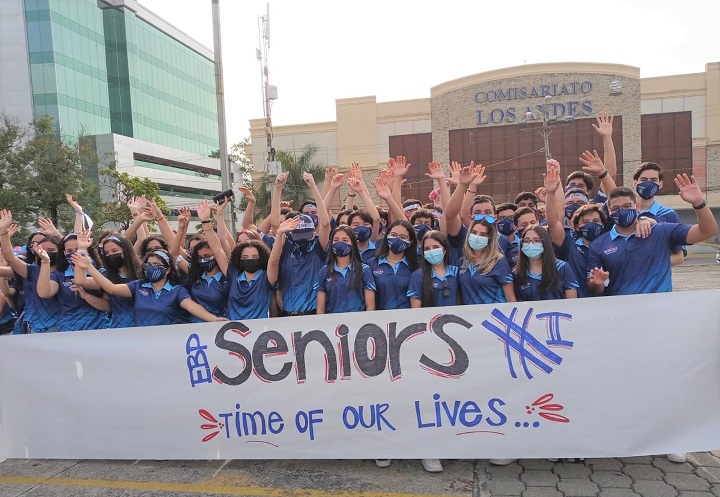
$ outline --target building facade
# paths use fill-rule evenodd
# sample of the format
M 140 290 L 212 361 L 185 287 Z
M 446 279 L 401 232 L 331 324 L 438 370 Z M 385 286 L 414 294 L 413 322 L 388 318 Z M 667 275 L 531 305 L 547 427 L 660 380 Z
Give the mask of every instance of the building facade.
M 26 122 L 43 113 L 52 116 L 60 133 L 69 139 L 84 134 L 93 136 L 99 156 L 115 158 L 119 171 L 152 179 L 160 185 L 161 195 L 171 208 L 192 204 L 221 190 L 219 160 L 207 157 L 219 148 L 213 52 L 132 0 L 4 0 L 0 18 L 0 44 L 9 49 L 2 52 L 0 76 L 0 111 Z
M 367 168 L 383 168 L 389 156 L 405 155 L 414 166 L 403 191 L 403 196 L 426 199 L 433 186 L 424 175 L 428 161 L 437 160 L 444 164 L 454 161 L 467 165 L 471 161 L 485 165 L 488 178 L 480 190 L 501 202 L 513 199 L 518 191 L 533 191 L 541 185 L 545 162 L 543 126 L 549 131 L 549 152 L 561 165 L 563 175 L 579 168 L 578 158 L 583 151 L 596 149 L 602 154 L 602 141 L 592 129 L 598 111 L 614 114 L 614 140 L 618 165 L 618 184 L 632 185 L 632 172 L 641 161 L 656 161 L 667 171 L 659 199 L 662 204 L 683 209 L 688 207 L 678 196 L 672 177 L 678 173 L 695 174 L 712 207 L 720 207 L 720 63 L 708 63 L 704 73 L 641 79 L 639 68 L 613 64 L 581 63 L 554 63 L 525 65 L 486 72 L 443 83 L 430 89 L 430 98 L 380 103 L 372 96 L 336 100 L 336 121 L 273 127 L 273 147 L 278 150 L 300 150 L 309 143 L 319 146 L 318 158 L 342 169 L 357 161 Z M 253 148 L 252 158 L 257 178 L 265 171 L 265 122 L 259 119 L 250 121 Z

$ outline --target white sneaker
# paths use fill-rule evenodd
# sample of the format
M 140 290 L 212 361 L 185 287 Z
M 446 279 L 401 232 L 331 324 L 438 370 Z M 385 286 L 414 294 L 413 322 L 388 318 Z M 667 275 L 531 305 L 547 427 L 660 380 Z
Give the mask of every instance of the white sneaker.
M 444 471 L 442 465 L 439 459 L 421 459 L 421 462 L 425 470 L 432 473 L 440 472 Z
M 489 463 L 495 465 L 501 466 L 508 465 L 516 461 L 516 459 L 489 459 Z
M 389 459 L 375 459 L 376 466 L 382 468 L 388 467 L 391 464 L 391 460 Z
M 678 463 L 682 463 L 686 462 L 686 454 L 684 453 L 671 453 L 666 455 L 667 459 L 672 462 Z

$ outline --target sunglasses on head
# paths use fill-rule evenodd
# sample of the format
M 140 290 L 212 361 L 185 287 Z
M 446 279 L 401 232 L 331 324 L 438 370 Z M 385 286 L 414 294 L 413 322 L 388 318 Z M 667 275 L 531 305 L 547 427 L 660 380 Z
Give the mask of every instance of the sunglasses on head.
M 480 214 L 476 214 L 472 217 L 474 221 L 480 221 L 484 220 L 488 223 L 490 224 L 494 224 L 497 220 L 495 216 L 490 215 Z

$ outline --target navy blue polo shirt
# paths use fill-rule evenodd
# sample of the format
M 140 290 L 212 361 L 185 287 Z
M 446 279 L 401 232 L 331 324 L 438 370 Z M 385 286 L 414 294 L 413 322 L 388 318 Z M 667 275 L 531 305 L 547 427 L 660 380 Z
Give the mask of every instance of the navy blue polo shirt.
M 335 263 L 333 270 L 334 276 L 330 276 L 328 264 L 323 267 L 318 278 L 317 290 L 326 293 L 326 313 L 358 312 L 366 309 L 364 289 L 375 291 L 376 287 L 373 275 L 368 265 L 362 264 L 361 282 L 357 290 L 353 285 L 355 271 L 352 265 L 347 266 L 341 270 Z
M 264 233 L 260 233 L 261 240 L 271 251 L 274 244 L 276 237 L 268 235 Z
M 111 309 L 110 316 L 110 328 L 126 328 L 135 326 L 135 321 L 134 298 L 130 297 L 124 297 L 110 294 L 108 295 Z M 123 280 L 123 285 L 130 281 L 123 275 L 119 274 L 118 276 Z M 103 268 L 98 269 L 102 275 L 107 276 L 107 270 Z
M 0 324 L 5 324 L 13 320 L 16 316 L 13 310 L 7 301 L 10 297 L 6 297 L 6 301 L 0 314 Z
M 25 321 L 30 323 L 32 332 L 42 332 L 59 324 L 60 318 L 60 304 L 56 296 L 49 299 L 40 298 L 37 294 L 37 280 L 40 270 L 40 266 L 32 264 L 26 266 L 27 272 L 27 276 L 24 282 L 25 299 L 26 303 L 25 310 Z
M 359 251 L 362 262 L 366 264 L 375 256 L 376 248 L 376 244 L 372 241 L 368 241 L 368 246 L 365 250 Z
M 317 290 L 316 286 L 320 273 L 326 262 L 327 253 L 318 242 L 316 237 L 311 243 L 307 251 L 302 251 L 292 240 L 286 240 L 282 252 L 279 265 L 279 278 L 278 282 L 282 295 L 283 309 L 287 312 L 305 312 L 317 309 Z
M 517 262 L 519 253 L 519 247 L 520 245 L 518 233 L 515 233 L 514 240 L 511 242 L 506 235 L 498 234 L 498 241 L 500 248 L 508 262 L 511 268 L 515 266 Z
M 55 281 L 59 286 L 57 297 L 59 301 L 61 314 L 60 321 L 60 331 L 71 331 L 101 329 L 108 328 L 109 324 L 109 318 L 106 313 L 96 309 L 70 289 L 74 282 L 74 274 L 72 266 L 69 266 L 64 273 L 57 270 L 52 271 L 50 277 L 51 281 Z M 98 297 L 102 297 L 102 291 L 85 289 L 86 293 Z
M 407 293 L 410 279 L 412 272 L 405 257 L 394 265 L 385 257 L 371 258 L 368 264 L 374 277 L 376 288 L 376 310 L 397 309 L 403 309 L 410 308 L 410 302 Z
M 431 271 L 432 285 L 434 290 L 433 307 L 458 305 L 458 293 L 459 289 L 458 278 L 458 266 L 446 266 L 446 273 L 444 277 L 440 278 L 436 273 L 433 267 Z M 423 269 L 418 269 L 412 273 L 407 294 L 408 298 L 414 298 L 421 301 L 423 300 Z M 449 296 L 443 296 L 444 288 L 449 288 Z M 447 287 L 444 285 L 447 280 Z
M 447 237 L 450 248 L 449 259 L 450 257 L 450 265 L 454 266 L 458 266 L 460 261 L 463 257 L 464 253 L 464 246 L 468 231 L 467 227 L 465 225 L 461 225 L 459 232 L 455 235 L 448 235 Z M 417 245 L 421 245 L 420 241 Z
M 531 272 L 528 273 L 528 281 L 524 284 L 520 284 L 517 279 L 514 280 L 516 296 L 520 301 L 531 301 L 548 300 L 565 299 L 565 290 L 579 289 L 579 284 L 569 264 L 561 260 L 556 260 L 556 266 L 559 282 L 557 290 L 540 296 L 540 287 L 542 275 L 538 275 Z
M 611 231 L 600 236 L 591 244 L 586 268 L 588 277 L 592 268 L 599 267 L 610 273 L 610 284 L 605 290 L 605 295 L 621 295 L 672 292 L 672 278 L 670 254 L 673 247 L 686 244 L 688 231 L 692 225 L 675 223 L 659 223 L 652 227 L 651 235 L 645 239 L 636 237 L 634 232 L 628 237 L 619 234 L 614 226 Z
M 127 284 L 134 298 L 135 306 L 135 326 L 169 325 L 176 324 L 182 308 L 180 305 L 183 300 L 191 298 L 186 289 L 181 285 L 172 285 L 168 282 L 156 293 L 149 282 L 142 283 L 138 279 Z
M 275 287 L 269 283 L 266 271 L 258 270 L 251 280 L 247 280 L 246 273 L 234 265 L 229 265 L 227 274 L 230 284 L 229 295 L 227 299 L 227 317 L 231 320 L 259 319 L 268 317 L 271 298 Z
M 554 245 L 557 257 L 562 260 L 567 262 L 570 266 L 578 282 L 578 297 L 582 298 L 594 296 L 589 291 L 587 285 L 587 279 L 583 277 L 586 273 L 587 262 L 587 258 L 589 251 L 589 247 L 584 244 L 582 237 L 576 239 L 566 236 L 563 243 L 560 247 Z
M 513 282 L 512 270 L 505 257 L 502 257 L 487 274 L 482 274 L 478 266 L 473 266 L 470 262 L 465 269 L 462 262 L 459 269 L 458 276 L 459 284 L 461 292 L 463 304 L 479 304 L 502 303 L 506 302 L 503 286 Z
M 206 272 L 202 274 L 200 278 L 186 287 L 188 290 L 192 299 L 198 303 L 211 313 L 222 318 L 226 315 L 226 305 L 230 288 L 228 280 L 220 270 L 215 275 L 208 277 Z M 200 323 L 205 321 L 191 314 L 189 317 L 189 322 L 194 323 Z
M 642 216 L 654 219 L 658 223 L 681 223 L 677 213 L 674 209 L 661 205 L 656 199 L 648 210 L 643 212 L 638 213 L 638 217 Z M 687 256 L 686 246 L 682 245 L 679 245 L 672 248 L 672 252 L 675 252 L 679 250 L 683 250 L 684 255 Z

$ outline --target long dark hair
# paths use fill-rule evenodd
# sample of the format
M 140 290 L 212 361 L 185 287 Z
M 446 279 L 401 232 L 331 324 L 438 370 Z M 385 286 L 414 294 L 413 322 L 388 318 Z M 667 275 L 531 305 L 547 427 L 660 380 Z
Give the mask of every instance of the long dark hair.
M 162 237 L 158 236 L 151 236 L 144 239 L 141 245 L 140 250 L 140 257 L 144 259 L 148 251 L 148 246 L 150 242 L 154 240 L 159 241 L 164 251 L 168 252 L 169 248 L 166 242 Z
M 423 272 L 423 284 L 422 307 L 430 307 L 434 306 L 434 299 L 435 289 L 432 284 L 432 266 L 423 256 L 421 264 Z M 447 269 L 450 265 L 450 247 L 447 238 L 442 232 L 435 230 L 430 230 L 425 235 L 422 244 L 424 253 L 424 239 L 432 239 L 440 243 L 445 251 L 444 256 L 444 262 Z
M 99 250 L 101 261 L 106 272 L 105 276 L 112 282 L 118 284 L 139 279 L 141 264 L 132 244 L 128 239 L 121 235 L 116 233 L 111 233 L 103 239 L 100 245 L 101 250 Z M 107 242 L 113 242 L 121 248 L 123 257 L 123 266 L 120 268 L 124 271 L 126 278 L 124 279 L 120 276 L 120 272 L 116 269 L 111 267 L 107 264 L 107 254 L 104 248 Z
M 351 260 L 351 266 L 354 272 L 353 277 L 352 286 L 355 290 L 359 290 L 361 288 L 362 278 L 362 268 L 363 264 L 357 246 L 357 240 L 354 232 L 352 228 L 346 224 L 342 224 L 334 229 L 330 237 L 330 244 L 332 245 L 332 241 L 337 231 L 343 231 L 348 235 L 351 241 L 350 243 L 352 247 Z M 331 247 L 328 251 L 327 274 L 333 284 L 336 276 L 334 269 L 337 258 Z
M 63 272 L 67 270 L 70 266 L 65 257 L 65 246 L 68 241 L 77 240 L 78 236 L 74 233 L 70 233 L 61 239 L 60 243 L 58 245 L 58 253 L 56 265 L 56 270 Z M 90 246 L 87 250 L 89 256 L 91 260 L 96 266 L 100 266 L 100 261 L 94 246 Z
M 550 235 L 547 229 L 539 225 L 531 225 L 526 228 L 523 234 L 523 239 L 528 233 L 532 231 L 536 232 L 543 242 L 542 267 L 541 283 L 539 289 L 540 298 L 542 299 L 544 295 L 557 291 L 559 284 L 559 279 L 553 247 Z M 529 259 L 520 249 L 514 276 L 515 280 L 521 285 L 527 284 L 529 268 Z
M 27 240 L 26 247 L 26 251 L 25 260 L 26 264 L 35 264 L 39 263 L 37 256 L 32 249 L 33 247 L 32 239 L 36 236 L 42 237 L 41 241 L 45 241 L 47 235 L 42 231 L 38 230 L 30 234 Z
M 375 253 L 375 258 L 387 257 L 389 249 L 387 238 L 392 229 L 399 225 L 406 229 L 410 238 L 409 246 L 405 250 L 404 255 L 408 263 L 409 268 L 411 271 L 415 271 L 419 265 L 417 254 L 417 240 L 416 233 L 412 225 L 406 219 L 398 219 L 393 222 L 386 228 L 385 233 L 380 242 Z
M 259 253 L 260 269 L 265 270 L 266 272 L 270 254 L 268 247 L 261 241 L 252 239 L 254 240 L 248 240 L 238 243 L 233 249 L 230 256 L 229 263 L 240 270 L 240 263 L 243 250 L 249 247 L 255 247 Z
M 142 260 L 143 265 L 147 262 L 149 257 L 155 257 L 161 260 L 165 268 L 170 268 L 170 271 L 167 276 L 168 282 L 172 285 L 178 285 L 182 282 L 174 260 L 168 251 L 159 249 L 160 250 L 151 251 L 146 253 Z M 144 283 L 149 281 L 143 272 L 140 279 Z M 167 260 L 163 257 L 155 253 L 157 252 L 163 253 L 167 258 Z

